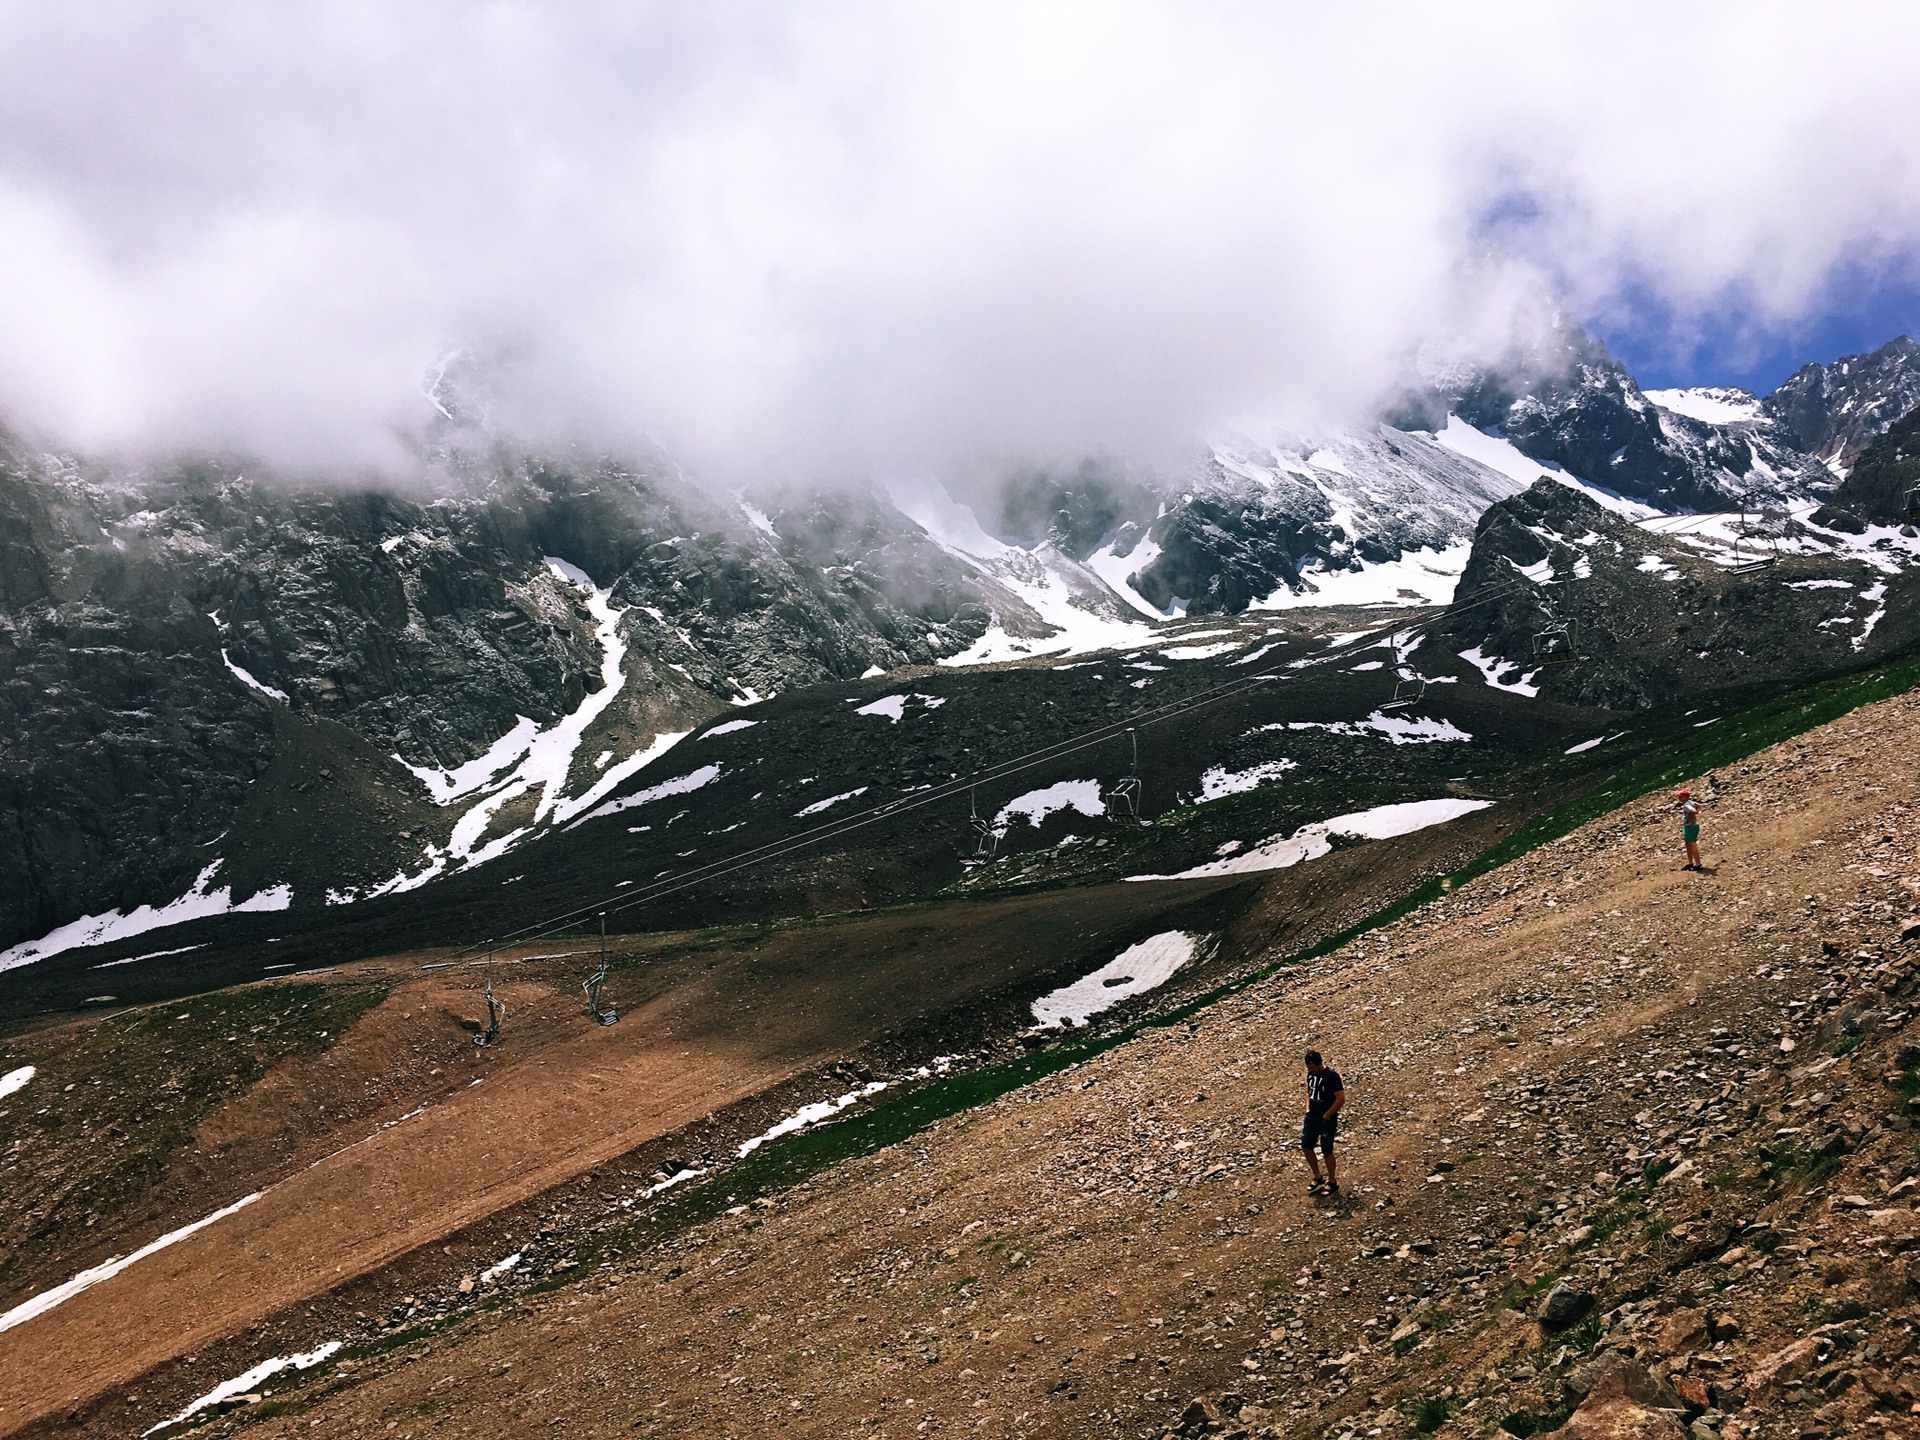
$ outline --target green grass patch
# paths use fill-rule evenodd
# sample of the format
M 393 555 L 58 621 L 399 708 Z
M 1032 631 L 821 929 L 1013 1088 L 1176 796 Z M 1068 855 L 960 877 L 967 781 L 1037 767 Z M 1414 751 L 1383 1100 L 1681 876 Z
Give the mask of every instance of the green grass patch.
M 1430 1434 L 1445 1425 L 1450 1416 L 1450 1404 L 1438 1395 L 1411 1397 L 1402 1404 L 1409 1428 L 1416 1434 Z
M 1904 1108 L 1911 1100 L 1920 1095 L 1920 1066 L 1913 1066 L 1903 1071 L 1893 1085 L 1893 1089 L 1900 1106 Z
M 1765 1178 L 1775 1185 L 1809 1185 L 1822 1183 L 1839 1172 L 1845 1162 L 1843 1154 L 1815 1151 L 1790 1140 L 1783 1142 L 1760 1145 L 1756 1150 Z
M 1842 1057 L 1850 1053 L 1860 1045 L 1864 1037 L 1859 1035 L 1842 1036 L 1830 1047 L 1829 1054 L 1836 1058 Z

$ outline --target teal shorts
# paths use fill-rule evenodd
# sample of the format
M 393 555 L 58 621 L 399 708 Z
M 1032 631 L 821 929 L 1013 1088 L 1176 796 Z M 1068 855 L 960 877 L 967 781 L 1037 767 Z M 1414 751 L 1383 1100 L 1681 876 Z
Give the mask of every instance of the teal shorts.
M 1683 842 L 1691 844 L 1698 841 L 1700 832 L 1700 826 L 1697 822 L 1689 824 L 1683 824 Z

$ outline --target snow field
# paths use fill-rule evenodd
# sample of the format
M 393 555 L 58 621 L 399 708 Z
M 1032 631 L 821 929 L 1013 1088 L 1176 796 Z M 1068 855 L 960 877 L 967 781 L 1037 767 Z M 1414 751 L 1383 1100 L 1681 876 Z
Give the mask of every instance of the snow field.
M 1031 1007 L 1037 1023 L 1046 1028 L 1079 1027 L 1092 1017 L 1136 995 L 1158 988 L 1192 960 L 1199 946 L 1199 938 L 1181 931 L 1168 931 L 1129 946 L 1108 963 L 1079 980 L 1035 1000 Z
M 0 1099 L 13 1094 L 24 1088 L 36 1075 L 36 1067 L 29 1065 L 14 1069 L 0 1076 Z

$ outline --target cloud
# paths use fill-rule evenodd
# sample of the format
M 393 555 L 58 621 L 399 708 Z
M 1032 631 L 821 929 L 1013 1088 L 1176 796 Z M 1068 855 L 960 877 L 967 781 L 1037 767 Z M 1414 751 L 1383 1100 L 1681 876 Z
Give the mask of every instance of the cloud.
M 1652 297 L 1680 330 L 1735 309 L 1756 334 L 1804 323 L 1840 268 L 1912 275 L 1920 245 L 1920 14 L 1906 7 L 1352 6 L 422 5 L 203 6 L 191 27 L 152 7 L 5 7 L 0 22 L 0 405 L 14 420 L 87 448 L 230 446 L 296 466 L 399 463 L 392 436 L 430 413 L 421 380 L 452 350 L 485 360 L 495 415 L 525 433 L 618 443 L 646 434 L 720 478 L 949 475 L 1098 450 L 1155 459 L 1220 429 L 1307 423 L 1364 409 L 1422 343 L 1491 354 L 1537 322 L 1549 294 L 1602 321 Z

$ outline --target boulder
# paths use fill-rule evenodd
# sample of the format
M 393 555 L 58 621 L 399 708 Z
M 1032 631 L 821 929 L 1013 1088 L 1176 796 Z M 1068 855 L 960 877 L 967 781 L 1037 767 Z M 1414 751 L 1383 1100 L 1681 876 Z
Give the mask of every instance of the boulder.
M 1804 1337 L 1762 1359 L 1748 1374 L 1749 1391 L 1760 1392 L 1773 1388 L 1784 1389 L 1805 1378 L 1820 1362 L 1819 1358 L 1828 1342 L 1818 1337 Z
M 1658 1345 L 1663 1352 L 1671 1353 L 1694 1348 L 1705 1342 L 1708 1333 L 1706 1316 L 1702 1309 L 1683 1307 L 1672 1312 L 1663 1325 L 1658 1338 Z
M 1542 1327 L 1549 1330 L 1562 1329 L 1582 1319 L 1593 1307 L 1594 1295 L 1573 1287 L 1562 1281 L 1552 1287 L 1542 1304 L 1539 1317 Z
M 1631 1357 L 1619 1351 L 1607 1351 L 1575 1370 L 1566 1382 L 1568 1393 L 1584 1405 L 1601 1405 L 1620 1400 L 1629 1400 L 1649 1408 L 1678 1410 L 1683 1403 L 1672 1388 Z

